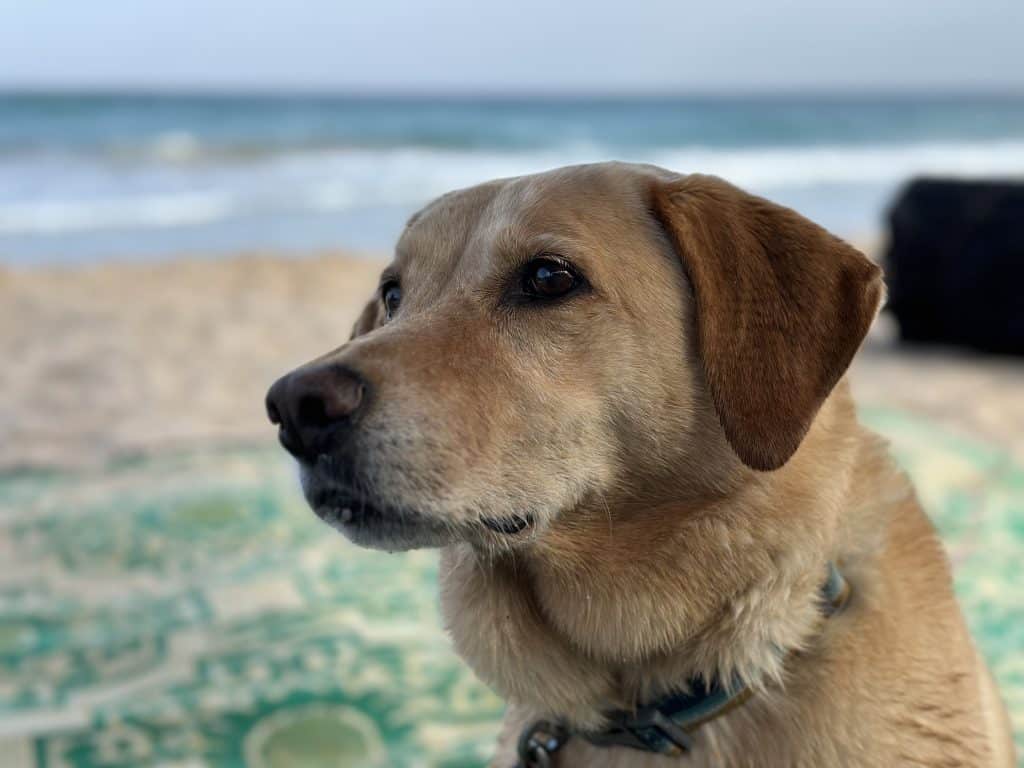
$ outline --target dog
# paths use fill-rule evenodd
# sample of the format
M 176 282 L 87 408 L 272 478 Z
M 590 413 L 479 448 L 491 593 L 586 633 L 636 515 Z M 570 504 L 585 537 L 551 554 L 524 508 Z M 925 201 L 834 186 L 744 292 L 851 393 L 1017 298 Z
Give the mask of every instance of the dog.
M 285 448 L 299 460 L 304 493 L 315 513 L 358 545 L 385 550 L 440 547 L 441 608 L 457 653 L 509 703 L 493 766 L 814 766 L 1011 766 L 1014 759 L 1008 717 L 955 601 L 947 557 L 906 476 L 896 467 L 883 440 L 859 424 L 844 373 L 879 310 L 884 291 L 880 269 L 857 250 L 794 212 L 710 176 L 677 174 L 655 167 L 608 162 L 501 180 L 444 195 L 413 215 L 347 343 L 276 381 L 267 395 L 267 410 Z

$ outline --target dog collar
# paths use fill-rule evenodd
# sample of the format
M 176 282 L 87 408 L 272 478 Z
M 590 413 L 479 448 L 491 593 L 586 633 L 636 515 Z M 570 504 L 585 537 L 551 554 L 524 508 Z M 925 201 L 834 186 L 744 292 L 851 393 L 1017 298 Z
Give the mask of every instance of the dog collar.
M 745 702 L 752 695 L 752 689 L 737 675 L 730 682 L 691 680 L 686 693 L 675 693 L 633 711 L 615 711 L 607 715 L 609 725 L 601 731 L 572 731 L 561 723 L 542 720 L 533 723 L 522 731 L 518 744 L 519 768 L 547 768 L 552 765 L 552 756 L 574 735 L 600 747 L 626 747 L 645 752 L 669 756 L 680 756 L 691 751 L 693 733 L 702 725 L 726 713 Z M 820 590 L 822 612 L 827 619 L 840 612 L 847 602 L 850 592 L 849 584 L 833 562 L 828 562 L 826 578 Z

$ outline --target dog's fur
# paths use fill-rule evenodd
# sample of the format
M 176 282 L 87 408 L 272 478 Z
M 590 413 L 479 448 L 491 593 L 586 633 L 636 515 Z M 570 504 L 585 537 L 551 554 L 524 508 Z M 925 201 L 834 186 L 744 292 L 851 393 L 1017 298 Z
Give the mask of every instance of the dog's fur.
M 879 269 L 856 250 L 795 213 L 708 176 L 680 176 L 648 166 L 601 164 L 494 182 L 445 195 L 412 217 L 387 274 L 401 280 L 403 303 L 390 321 L 376 296 L 359 318 L 351 342 L 321 359 L 360 371 L 374 395 L 347 438 L 345 478 L 330 477 L 333 460 L 306 468 L 306 487 L 343 485 L 385 512 L 375 526 L 340 526 L 358 543 L 386 548 L 441 545 L 442 609 L 456 648 L 479 676 L 510 702 L 494 766 L 511 767 L 520 726 L 539 717 L 563 719 L 579 730 L 601 726 L 604 712 L 649 701 L 696 677 L 729 679 L 738 674 L 756 690 L 749 702 L 699 729 L 692 754 L 678 762 L 625 749 L 598 749 L 577 738 L 558 754 L 558 766 L 1010 766 L 1013 758 L 1006 714 L 954 600 L 947 558 L 907 479 L 894 465 L 882 440 L 859 424 L 843 374 L 878 310 L 883 291 Z M 542 305 L 513 299 L 525 264 L 539 254 L 558 254 L 578 267 L 589 285 L 564 300 Z M 838 563 L 853 591 L 844 613 L 825 621 L 817 596 L 829 559 Z M 530 526 L 519 533 L 502 533 L 481 522 L 529 514 Z

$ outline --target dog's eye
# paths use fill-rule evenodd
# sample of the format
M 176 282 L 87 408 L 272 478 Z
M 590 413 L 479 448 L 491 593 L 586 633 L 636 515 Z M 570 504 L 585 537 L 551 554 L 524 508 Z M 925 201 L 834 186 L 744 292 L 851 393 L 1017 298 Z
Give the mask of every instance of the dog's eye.
M 397 282 L 385 283 L 381 290 L 382 300 L 384 304 L 387 321 L 391 319 L 401 303 L 401 289 Z
M 580 278 L 572 268 L 561 262 L 548 258 L 541 257 L 527 265 L 524 277 L 524 292 L 534 297 L 553 299 L 566 295 L 580 284 Z

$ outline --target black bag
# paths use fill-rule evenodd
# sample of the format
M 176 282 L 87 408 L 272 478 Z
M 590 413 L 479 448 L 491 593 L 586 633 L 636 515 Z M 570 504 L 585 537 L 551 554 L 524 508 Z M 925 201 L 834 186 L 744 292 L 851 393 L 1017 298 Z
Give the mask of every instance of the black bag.
M 889 294 L 888 308 L 896 315 L 903 340 L 965 345 L 991 352 L 1024 354 L 1024 183 L 996 181 L 966 181 L 919 179 L 907 185 L 889 211 L 890 239 L 885 263 Z

